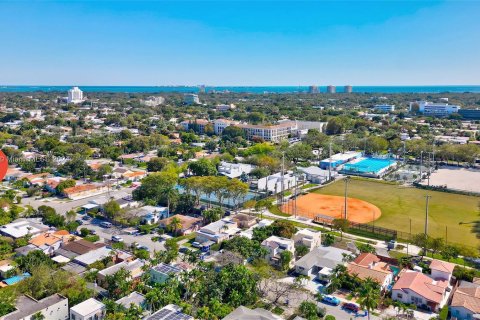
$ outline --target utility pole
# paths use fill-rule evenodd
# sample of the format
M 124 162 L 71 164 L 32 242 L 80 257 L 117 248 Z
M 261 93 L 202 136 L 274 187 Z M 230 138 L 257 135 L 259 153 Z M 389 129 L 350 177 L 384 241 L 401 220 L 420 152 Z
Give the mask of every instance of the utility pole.
M 348 208 L 347 210 L 348 203 L 347 199 L 348 185 L 350 178 L 348 175 L 344 180 L 345 185 L 344 198 L 344 219 L 347 220 L 348 220 Z
M 329 183 L 331 180 L 331 161 L 332 153 L 331 155 L 332 151 L 332 142 L 330 142 L 329 145 L 329 164 L 328 168 L 329 172 Z
M 423 151 L 421 151 L 420 162 L 420 178 L 419 182 L 421 183 L 422 180 L 422 176 L 423 172 L 422 174 L 423 159 Z
M 406 142 L 404 139 L 403 144 L 403 163 L 405 166 L 406 162 L 406 156 L 405 158 L 406 152 Z
M 431 196 L 427 194 L 425 197 L 426 199 L 425 216 L 425 229 L 424 231 L 426 239 L 428 235 L 428 223 L 429 205 L 429 200 L 431 197 Z
M 282 158 L 281 175 L 281 205 L 283 205 L 284 201 L 284 169 L 285 152 L 282 152 Z

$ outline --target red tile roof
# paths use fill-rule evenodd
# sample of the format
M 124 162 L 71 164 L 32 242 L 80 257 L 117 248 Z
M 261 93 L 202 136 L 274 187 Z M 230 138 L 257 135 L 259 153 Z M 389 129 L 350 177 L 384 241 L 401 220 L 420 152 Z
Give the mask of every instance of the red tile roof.
M 437 260 L 432 260 L 430 265 L 430 269 L 452 274 L 455 267 L 455 264 L 443 261 Z
M 424 274 L 419 272 L 412 271 L 408 271 L 401 274 L 398 280 L 395 284 L 392 290 L 403 290 L 408 289 L 413 291 L 427 300 L 434 302 L 438 304 L 442 301 L 444 293 L 448 285 L 447 281 L 436 281 Z

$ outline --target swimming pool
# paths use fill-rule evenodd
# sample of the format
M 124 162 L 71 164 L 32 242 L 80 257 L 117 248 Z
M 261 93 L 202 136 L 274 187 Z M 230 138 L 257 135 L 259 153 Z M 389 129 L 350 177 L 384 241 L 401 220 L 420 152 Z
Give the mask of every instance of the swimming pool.
M 343 173 L 352 174 L 369 175 L 373 175 L 377 176 L 383 173 L 390 167 L 396 164 L 396 161 L 392 159 L 370 158 L 360 158 L 359 160 L 354 162 L 345 164 L 340 172 Z

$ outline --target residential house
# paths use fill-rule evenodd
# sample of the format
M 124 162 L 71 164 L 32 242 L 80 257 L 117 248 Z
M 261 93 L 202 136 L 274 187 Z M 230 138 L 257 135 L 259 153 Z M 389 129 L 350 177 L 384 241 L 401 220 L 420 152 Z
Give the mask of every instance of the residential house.
M 196 232 L 196 242 L 203 243 L 203 242 L 212 241 L 216 243 L 219 243 L 230 238 L 240 230 L 237 225 L 237 222 L 229 218 L 223 218 L 223 219 L 213 222 L 203 227 Z
M 392 300 L 408 304 L 414 304 L 420 308 L 436 312 L 444 306 L 451 292 L 451 288 L 448 281 L 444 279 L 436 280 L 420 272 L 409 270 L 400 272 L 399 277 L 392 289 Z
M 68 320 L 68 299 L 60 294 L 55 294 L 39 300 L 37 300 L 29 296 L 23 295 L 19 296 L 16 302 L 15 307 L 16 310 L 0 318 L 3 320 L 30 320 L 34 314 L 42 314 L 44 319 L 51 320 Z
M 393 272 L 390 265 L 386 263 L 381 261 L 376 255 L 369 253 L 361 253 L 356 259 L 351 262 L 347 264 L 347 269 L 349 273 L 357 275 L 360 279 L 364 280 L 370 278 L 378 282 L 382 290 L 387 289 L 389 285 L 393 282 L 394 276 Z
M 2 279 L 7 277 L 8 273 L 16 269 L 16 267 L 12 262 L 11 260 L 4 260 L 0 261 L 0 276 Z
M 194 318 L 182 312 L 182 308 L 178 306 L 173 304 L 169 304 L 151 315 L 145 318 L 145 320 L 194 320 Z
M 454 292 L 449 308 L 450 309 L 451 319 L 462 320 L 468 320 L 477 319 L 473 316 L 480 315 L 480 281 L 477 279 L 472 282 L 474 283 L 462 280 Z
M 93 298 L 90 298 L 74 306 L 70 310 L 70 320 L 101 320 L 105 318 L 106 312 L 106 306 L 101 302 Z
M 83 185 L 78 185 L 73 187 L 67 188 L 65 188 L 63 192 L 65 196 L 72 200 L 76 200 L 85 198 L 101 194 L 107 192 L 108 192 L 109 188 L 107 185 L 101 184 L 81 184 Z
M 176 276 L 185 270 L 179 266 L 174 265 L 170 264 L 161 263 L 151 268 L 149 272 L 150 274 L 150 280 L 155 283 L 163 283 L 169 278 L 172 276 Z
M 36 236 L 29 240 L 29 244 L 34 246 L 43 252 L 48 255 L 52 255 L 56 250 L 60 248 L 61 244 L 65 243 L 72 239 L 75 239 L 75 236 L 71 235 L 68 231 L 64 230 L 57 230 L 59 231 L 49 232 L 43 233 Z
M 352 255 L 349 251 L 333 247 L 321 246 L 322 247 L 317 247 L 301 258 L 295 263 L 295 269 L 298 274 L 304 275 L 310 277 L 317 277 L 320 281 L 329 282 L 329 281 L 334 269 L 339 265 L 344 265 L 347 256 Z
M 41 223 L 39 219 L 25 219 L 21 218 L 23 219 L 18 219 L 8 224 L 0 226 L 0 234 L 16 239 L 21 238 L 27 235 L 35 236 L 50 229 L 49 227 Z
M 445 281 L 450 282 L 455 266 L 455 264 L 449 262 L 433 259 L 430 264 L 431 276 L 431 277 L 436 280 L 440 279 Z
M 67 258 L 73 259 L 77 256 L 85 254 L 91 251 L 96 250 L 105 246 L 105 244 L 101 243 L 94 243 L 81 239 L 75 241 L 61 244 L 60 248 L 55 251 L 56 256 L 63 256 Z
M 114 264 L 119 263 L 123 261 L 130 261 L 133 259 L 133 255 L 125 251 L 119 250 L 113 250 L 108 247 L 100 247 L 100 248 L 92 250 L 84 254 L 77 256 L 73 259 L 74 262 L 82 266 L 87 267 L 96 262 L 104 260 L 111 260 Z
M 141 171 L 137 171 L 127 172 L 122 175 L 125 180 L 134 182 L 139 181 L 147 176 L 147 172 L 146 171 L 140 170 Z
M 128 280 L 139 278 L 144 273 L 143 268 L 146 262 L 141 259 L 136 259 L 132 261 L 123 261 L 114 265 L 101 270 L 97 274 L 97 279 L 99 284 L 102 285 L 108 275 L 113 275 L 122 269 L 124 269 L 130 273 L 130 279 Z
M 296 232 L 293 238 L 294 241 L 296 246 L 302 245 L 306 246 L 310 252 L 313 248 L 321 246 L 321 233 L 322 232 L 314 230 L 305 228 Z
M 265 257 L 266 261 L 274 265 L 280 265 L 281 259 L 280 259 L 282 251 L 288 251 L 292 253 L 292 259 L 290 262 L 290 267 L 292 267 L 294 263 L 294 258 L 295 250 L 294 241 L 291 239 L 284 238 L 276 236 L 271 236 L 264 240 L 261 245 L 263 247 L 269 251 Z
M 127 309 L 132 305 L 136 305 L 134 306 L 140 307 L 144 310 L 148 310 L 149 306 L 144 295 L 135 291 L 128 295 L 115 301 L 116 303 L 117 304 L 122 306 Z
M 175 218 L 179 220 L 181 225 L 181 227 L 177 230 L 177 234 L 180 235 L 186 235 L 196 231 L 199 229 L 202 223 L 202 219 L 183 215 L 179 214 L 176 214 L 176 215 L 163 219 L 158 222 L 160 228 L 167 229 L 171 224 L 173 219 Z
M 251 215 L 240 213 L 233 216 L 232 215 L 232 220 L 236 222 L 238 227 L 243 229 L 247 229 L 257 224 L 256 217 Z
M 144 206 L 128 212 L 133 217 L 140 217 L 141 223 L 146 224 L 154 224 L 160 221 L 159 220 L 167 218 L 169 215 L 169 211 L 167 207 L 153 206 Z
M 248 307 L 240 306 L 233 311 L 225 317 L 224 316 L 223 320 L 279 320 L 283 319 L 283 318 L 274 314 L 273 313 L 262 308 L 249 309 Z

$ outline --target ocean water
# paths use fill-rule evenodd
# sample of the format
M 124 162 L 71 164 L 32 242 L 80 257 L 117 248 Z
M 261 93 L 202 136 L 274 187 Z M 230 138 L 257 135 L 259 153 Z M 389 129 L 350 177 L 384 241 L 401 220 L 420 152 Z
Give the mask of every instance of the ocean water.
M 447 85 L 443 86 L 353 86 L 353 93 L 375 93 L 379 94 L 383 93 L 387 94 L 400 93 L 462 93 L 466 92 L 475 93 L 480 93 L 480 85 L 466 85 L 462 86 L 454 85 Z M 85 92 L 101 92 L 124 93 L 158 93 L 165 92 L 196 93 L 199 91 L 199 87 L 195 86 L 78 86 Z M 222 92 L 251 93 L 308 93 L 308 86 L 206 86 L 206 92 L 217 91 Z M 72 86 L 10 86 L 0 85 L 0 92 L 66 92 Z M 337 86 L 337 93 L 342 93 L 344 88 L 343 86 Z M 320 92 L 326 92 L 326 86 L 319 86 Z

